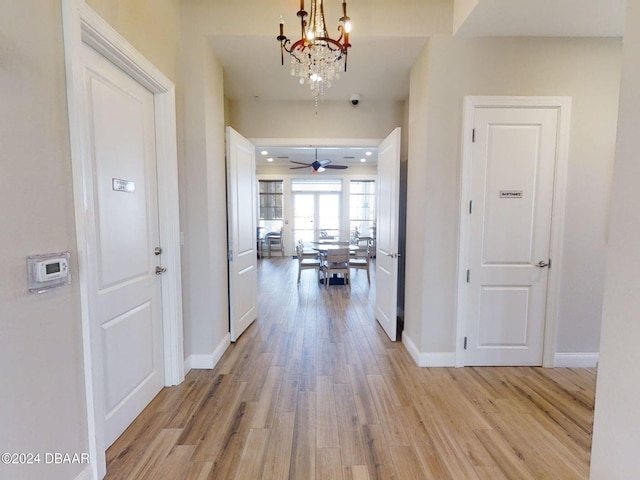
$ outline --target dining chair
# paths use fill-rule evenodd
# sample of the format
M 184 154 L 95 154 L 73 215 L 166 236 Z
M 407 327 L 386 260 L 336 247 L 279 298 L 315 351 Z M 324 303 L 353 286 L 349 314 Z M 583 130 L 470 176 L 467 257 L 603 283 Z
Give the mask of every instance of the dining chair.
M 297 283 L 300 284 L 302 270 L 307 269 L 315 269 L 318 273 L 318 279 L 320 275 L 320 261 L 316 253 L 314 258 L 305 257 L 303 246 L 299 242 L 296 246 L 296 251 L 298 263 L 298 274 Z
M 330 282 L 330 278 L 334 275 L 342 274 L 344 278 L 344 282 L 351 287 L 350 282 L 349 253 L 349 248 L 340 248 L 328 250 L 325 258 L 322 262 L 321 269 L 323 273 L 325 288 L 328 288 Z
M 306 258 L 317 259 L 319 255 L 318 251 L 310 249 L 306 249 L 304 245 L 303 239 L 299 239 L 297 243 L 297 245 L 301 247 L 302 249 L 302 254 L 303 258 Z M 295 252 L 299 252 L 298 251 L 297 247 Z M 298 257 L 300 255 L 297 253 Z
M 371 248 L 371 244 L 368 244 L 367 246 L 365 255 L 360 257 L 356 256 L 357 257 L 351 256 L 349 259 L 349 267 L 355 269 L 362 269 L 366 270 L 368 283 L 370 284 L 370 270 Z
M 268 233 L 265 237 L 266 238 L 268 257 L 270 258 L 273 251 L 280 251 L 283 257 L 284 256 L 283 241 L 282 235 L 283 231 L 283 228 L 280 228 L 279 232 L 272 232 Z

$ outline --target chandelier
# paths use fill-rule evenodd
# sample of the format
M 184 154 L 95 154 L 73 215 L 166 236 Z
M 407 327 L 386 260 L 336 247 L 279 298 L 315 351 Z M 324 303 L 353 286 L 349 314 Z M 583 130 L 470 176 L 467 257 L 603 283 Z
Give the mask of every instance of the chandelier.
M 291 76 L 298 76 L 300 85 L 307 83 L 310 87 L 317 108 L 319 99 L 323 96 L 324 88 L 330 88 L 333 80 L 340 78 L 340 71 L 346 71 L 348 49 L 351 45 L 349 41 L 349 33 L 351 29 L 351 23 L 346 11 L 346 0 L 342 2 L 343 15 L 339 20 L 338 31 L 340 35 L 337 39 L 330 38 L 327 31 L 324 17 L 323 0 L 311 0 L 310 15 L 309 22 L 307 22 L 308 13 L 304 8 L 304 0 L 300 0 L 300 9 L 297 13 L 301 24 L 301 38 L 292 44 L 290 39 L 284 35 L 284 24 L 282 16 L 280 22 L 280 33 L 277 39 L 280 43 L 281 49 L 281 62 L 284 66 L 284 51 L 291 55 Z

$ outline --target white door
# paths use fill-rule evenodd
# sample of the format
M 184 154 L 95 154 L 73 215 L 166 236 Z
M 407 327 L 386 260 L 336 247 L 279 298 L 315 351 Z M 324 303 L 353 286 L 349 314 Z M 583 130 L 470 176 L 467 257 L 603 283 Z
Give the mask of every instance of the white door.
M 376 244 L 376 318 L 392 341 L 397 341 L 397 300 L 398 278 L 398 231 L 399 199 L 400 165 L 400 149 L 401 129 L 397 128 L 379 145 L 378 164 L 377 199 L 378 205 Z
M 89 134 L 86 141 L 93 166 L 95 198 L 87 200 L 91 206 L 88 244 L 90 249 L 88 270 L 92 345 L 95 377 L 97 415 L 104 420 L 104 447 L 109 446 L 156 395 L 164 385 L 161 292 L 160 278 L 155 269 L 161 266 L 161 255 L 155 255 L 155 249 L 159 246 L 155 139 L 154 98 L 152 93 L 89 47 L 83 45 L 85 106 L 85 119 Z
M 542 360 L 549 265 L 553 195 L 558 141 L 559 110 L 555 108 L 476 107 L 474 113 L 475 134 L 472 151 L 467 288 L 467 320 L 465 365 L 542 365 Z
M 329 236 L 339 239 L 340 235 L 341 215 L 341 193 L 322 193 L 318 192 L 306 193 L 301 193 L 297 192 L 293 194 L 293 211 L 294 219 L 293 240 L 297 242 L 300 238 L 305 242 L 313 242 L 322 239 L 321 232 L 326 232 Z
M 227 126 L 227 173 L 228 235 L 230 330 L 231 341 L 235 342 L 244 331 L 257 317 L 257 253 L 256 246 L 257 224 L 257 211 L 255 165 L 255 146 L 231 128 Z M 220 254 L 224 255 L 224 247 L 221 245 Z

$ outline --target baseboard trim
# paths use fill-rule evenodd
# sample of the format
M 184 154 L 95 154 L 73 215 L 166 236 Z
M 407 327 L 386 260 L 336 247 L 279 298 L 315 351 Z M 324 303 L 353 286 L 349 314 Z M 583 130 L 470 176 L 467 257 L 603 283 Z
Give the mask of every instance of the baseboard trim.
M 220 343 L 219 343 L 211 354 L 200 355 L 194 354 L 189 356 L 185 361 L 185 374 L 192 369 L 213 369 L 219 361 L 224 353 L 231 343 L 229 334 L 227 334 Z
M 420 352 L 411 338 L 407 335 L 405 330 L 402 335 L 402 341 L 413 360 L 420 367 L 455 367 L 455 352 Z
M 554 357 L 554 367 L 563 368 L 594 368 L 597 366 L 599 359 L 599 353 L 556 353 Z
M 74 480 L 94 480 L 93 470 L 91 466 L 92 465 L 87 465 Z

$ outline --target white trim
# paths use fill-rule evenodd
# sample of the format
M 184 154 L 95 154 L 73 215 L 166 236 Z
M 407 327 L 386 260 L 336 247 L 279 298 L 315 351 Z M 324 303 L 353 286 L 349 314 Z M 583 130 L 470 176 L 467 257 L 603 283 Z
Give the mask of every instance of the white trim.
M 87 465 L 74 480 L 95 480 L 95 479 L 91 465 Z
M 97 413 L 102 402 L 94 371 L 99 365 L 92 356 L 89 304 L 89 275 L 85 268 L 91 255 L 89 243 L 88 226 L 92 224 L 90 211 L 87 207 L 93 191 L 92 174 L 84 140 L 87 136 L 86 126 L 82 120 L 85 107 L 83 84 L 82 44 L 89 45 L 147 88 L 154 94 L 158 183 L 159 230 L 163 251 L 163 264 L 168 270 L 161 280 L 162 288 L 164 355 L 164 385 L 176 385 L 184 380 L 183 332 L 178 199 L 175 100 L 175 86 L 106 22 L 81 0 L 61 0 L 62 4 L 71 154 L 78 257 L 78 271 L 81 305 L 83 348 L 89 450 L 93 478 L 103 478 L 106 472 L 104 437 L 104 421 Z
M 211 354 L 199 355 L 190 355 L 184 364 L 189 365 L 189 369 L 213 369 L 217 364 L 231 343 L 231 339 L 230 334 L 227 334 L 220 343 L 219 343 Z
M 407 334 L 403 331 L 402 336 L 402 343 L 406 348 L 408 352 L 418 367 L 451 367 L 455 366 L 455 352 L 420 352 L 417 348 L 415 344 Z
M 382 138 L 248 138 L 250 142 L 259 147 L 279 146 L 284 147 L 310 146 L 319 147 L 378 147 L 380 143 L 385 139 Z
M 599 360 L 599 353 L 555 353 L 554 367 L 561 368 L 593 368 L 597 367 Z
M 557 108 L 559 112 L 558 123 L 557 161 L 555 170 L 550 249 L 550 257 L 553 263 L 549 271 L 542 366 L 553 367 L 555 362 L 554 356 L 556 348 L 558 313 L 558 296 L 562 263 L 562 248 L 564 233 L 567 173 L 569 157 L 570 122 L 572 101 L 571 97 L 513 97 L 465 96 L 464 101 L 462 131 L 462 145 L 459 241 L 457 294 L 456 311 L 456 326 L 455 367 L 464 366 L 464 335 L 466 324 L 467 301 L 466 296 L 466 262 L 462 260 L 468 258 L 469 227 L 468 203 L 470 194 L 472 142 L 470 133 L 473 128 L 475 107 L 542 107 Z

